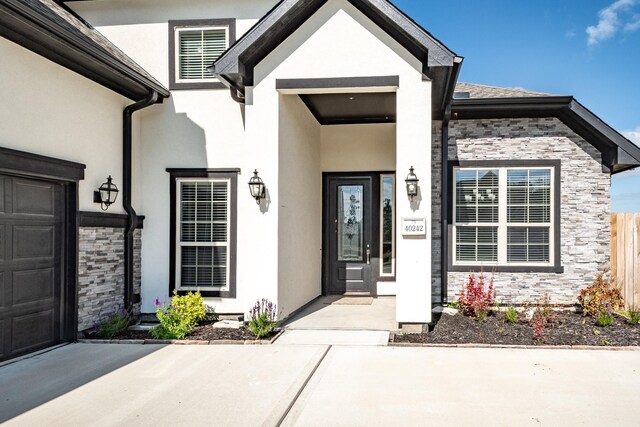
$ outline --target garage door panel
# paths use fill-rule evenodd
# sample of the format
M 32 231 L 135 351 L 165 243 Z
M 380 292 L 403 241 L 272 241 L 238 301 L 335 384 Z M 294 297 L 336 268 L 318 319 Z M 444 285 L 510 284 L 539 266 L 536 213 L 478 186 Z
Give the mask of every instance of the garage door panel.
M 3 308 L 5 305 L 5 292 L 6 294 L 5 282 L 4 278 L 5 276 L 4 272 L 0 272 L 0 308 Z
M 54 216 L 55 212 L 55 195 L 54 197 L 55 184 L 26 180 L 14 179 L 13 184 L 13 214 L 20 214 L 43 215 Z
M 38 269 L 13 272 L 12 283 L 12 304 L 15 305 L 34 302 L 40 302 L 44 300 L 48 300 L 54 297 L 54 289 L 55 281 L 53 268 L 47 268 L 43 269 Z
M 0 176 L 0 214 L 6 213 L 5 212 L 5 178 L 2 176 Z
M 55 254 L 55 228 L 52 224 L 45 226 L 17 226 L 13 227 L 13 260 L 29 260 L 39 258 L 53 258 Z
M 5 349 L 6 345 L 5 334 L 5 329 L 6 321 L 0 318 L 0 361 L 6 358 L 7 356 L 7 351 L 9 351 Z
M 54 309 L 38 312 L 12 318 L 11 337 L 11 354 L 16 355 L 40 348 L 50 345 L 57 341 L 54 335 L 55 327 L 55 320 Z
M 60 341 L 61 317 L 63 313 L 61 299 L 62 276 L 65 187 L 54 183 L 0 174 L 0 262 L 0 323 L 0 361 L 56 344 Z
M 0 224 L 0 262 L 4 261 L 5 259 L 6 236 L 6 226 L 2 224 Z

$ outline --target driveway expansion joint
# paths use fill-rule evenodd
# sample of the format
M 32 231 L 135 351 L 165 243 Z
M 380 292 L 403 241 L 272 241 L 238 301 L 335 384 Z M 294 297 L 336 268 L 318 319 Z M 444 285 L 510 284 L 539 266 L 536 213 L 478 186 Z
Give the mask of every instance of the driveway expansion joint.
M 276 424 L 275 427 L 280 427 L 283 423 L 298 400 L 304 390 L 307 386 L 311 379 L 315 374 L 318 369 L 333 346 L 329 344 L 326 349 L 314 367 L 301 386 Z

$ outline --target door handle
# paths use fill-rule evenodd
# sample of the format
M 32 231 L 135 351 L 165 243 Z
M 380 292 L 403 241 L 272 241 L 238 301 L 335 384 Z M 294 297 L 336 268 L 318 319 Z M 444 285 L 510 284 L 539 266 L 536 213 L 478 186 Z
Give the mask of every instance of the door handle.
M 367 244 L 367 248 L 366 252 L 367 258 L 367 265 L 371 264 L 370 263 L 370 254 L 371 256 L 370 246 L 371 245 Z

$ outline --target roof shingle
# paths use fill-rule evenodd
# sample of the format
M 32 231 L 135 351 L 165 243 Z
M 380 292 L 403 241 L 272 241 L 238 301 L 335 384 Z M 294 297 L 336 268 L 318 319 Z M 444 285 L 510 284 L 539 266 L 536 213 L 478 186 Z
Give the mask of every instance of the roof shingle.
M 551 94 L 529 91 L 524 89 L 516 88 L 507 88 L 484 85 L 472 83 L 458 82 L 456 85 L 455 92 L 457 93 L 464 92 L 469 93 L 469 98 L 506 98 L 529 97 L 555 96 Z

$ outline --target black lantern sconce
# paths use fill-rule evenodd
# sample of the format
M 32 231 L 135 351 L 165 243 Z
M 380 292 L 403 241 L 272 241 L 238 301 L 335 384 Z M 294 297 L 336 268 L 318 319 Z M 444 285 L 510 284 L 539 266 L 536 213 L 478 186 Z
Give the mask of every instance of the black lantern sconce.
M 258 171 L 254 169 L 254 176 L 250 179 L 249 183 L 248 183 L 251 195 L 255 199 L 257 204 L 260 204 L 261 200 L 265 198 L 265 185 L 261 178 L 258 175 Z
M 94 191 L 94 203 L 101 203 L 101 209 L 105 211 L 116 201 L 119 191 L 116 185 L 112 181 L 112 177 L 108 175 L 107 181 L 99 187 L 98 191 Z
M 418 192 L 418 186 L 419 180 L 417 176 L 415 175 L 413 166 L 410 167 L 410 172 L 405 181 L 406 182 L 407 194 L 412 202 L 416 196 L 417 198 Z

